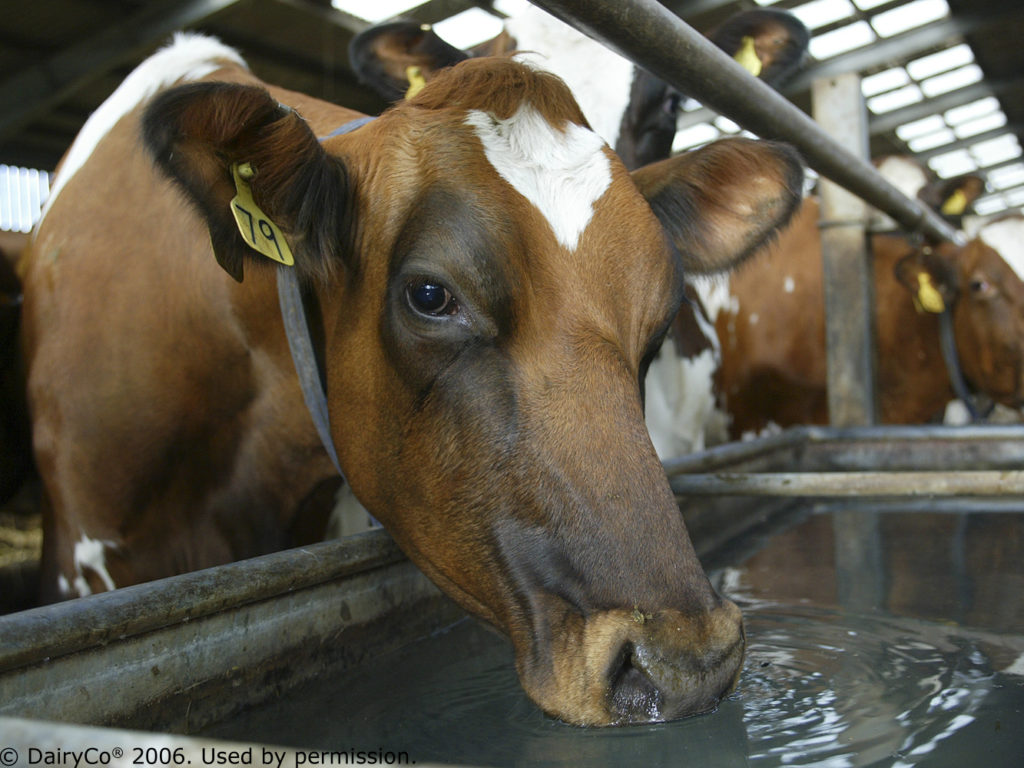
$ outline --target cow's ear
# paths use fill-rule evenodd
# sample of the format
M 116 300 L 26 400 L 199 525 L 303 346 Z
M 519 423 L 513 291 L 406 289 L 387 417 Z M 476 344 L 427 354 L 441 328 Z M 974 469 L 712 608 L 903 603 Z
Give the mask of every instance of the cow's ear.
M 810 37 L 808 29 L 797 17 L 786 11 L 768 8 L 761 8 L 741 12 L 731 17 L 708 36 L 712 42 L 740 63 L 753 74 L 775 88 L 780 88 L 801 68 L 806 58 Z
M 959 227 L 963 217 L 974 203 L 985 191 L 985 180 L 977 174 L 966 174 L 953 178 L 932 182 L 923 187 L 917 195 L 920 200 L 939 212 L 948 221 Z
M 304 277 L 325 275 L 342 252 L 349 198 L 347 175 L 343 163 L 327 155 L 305 121 L 292 110 L 279 104 L 262 88 L 224 83 L 195 83 L 174 88 L 157 95 L 148 106 L 142 120 L 144 142 L 162 171 L 180 186 L 207 221 L 216 258 L 224 269 L 241 282 L 245 260 L 257 259 L 293 263 Z
M 803 170 L 798 154 L 787 145 L 772 142 L 733 138 L 718 141 L 696 150 L 640 168 L 632 173 L 633 179 L 664 227 L 670 239 L 682 255 L 687 269 L 701 273 L 711 273 L 729 269 L 773 240 L 778 231 L 788 223 L 801 200 Z
M 952 307 L 958 292 L 958 273 L 951 257 L 930 246 L 924 246 L 905 256 L 896 263 L 894 270 L 896 278 L 909 292 L 918 311 L 939 314 Z
M 369 28 L 354 37 L 349 46 L 350 63 L 359 80 L 372 88 L 387 101 L 397 102 L 432 78 L 438 71 L 468 58 L 468 54 L 450 45 L 437 35 L 430 26 L 407 21 L 397 21 Z

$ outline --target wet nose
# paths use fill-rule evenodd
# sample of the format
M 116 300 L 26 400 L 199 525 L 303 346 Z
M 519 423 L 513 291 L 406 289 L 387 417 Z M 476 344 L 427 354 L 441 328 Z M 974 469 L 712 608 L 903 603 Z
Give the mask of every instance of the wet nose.
M 650 616 L 635 611 L 632 619 L 637 626 L 624 643 L 609 670 L 609 704 L 615 720 L 621 724 L 659 722 L 711 711 L 735 685 L 741 668 L 745 645 L 741 613 L 735 604 L 723 600 L 721 605 L 706 615 L 695 617 L 669 611 Z

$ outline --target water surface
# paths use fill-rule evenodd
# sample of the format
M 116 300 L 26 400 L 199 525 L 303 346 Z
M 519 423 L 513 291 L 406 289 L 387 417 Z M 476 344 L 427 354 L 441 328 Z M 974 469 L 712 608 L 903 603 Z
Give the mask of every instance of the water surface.
M 509 643 L 472 619 L 340 677 L 329 677 L 208 731 L 211 735 L 316 749 L 406 752 L 413 761 L 493 766 L 974 766 L 1024 766 L 1024 513 L 883 513 L 841 510 L 807 515 L 787 529 L 766 537 L 713 575 L 720 589 L 743 607 L 749 648 L 740 682 L 715 713 L 667 724 L 613 729 L 579 729 L 548 719 L 527 699 L 517 683 Z

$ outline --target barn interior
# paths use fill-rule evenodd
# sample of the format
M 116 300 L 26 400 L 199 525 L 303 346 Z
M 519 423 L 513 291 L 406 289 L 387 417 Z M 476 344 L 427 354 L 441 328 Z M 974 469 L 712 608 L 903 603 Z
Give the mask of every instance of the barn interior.
M 406 664 L 418 643 L 442 637 L 463 615 L 410 567 L 380 530 L 321 546 L 312 569 L 305 554 L 282 553 L 273 560 L 124 592 L 30 611 L 21 591 L 32 588 L 40 539 L 31 493 L 4 515 L 1 543 L 15 553 L 0 565 L 0 608 L 13 613 L 0 619 L 0 740 L 25 750 L 47 738 L 65 747 L 167 744 L 199 762 L 212 739 L 283 745 L 293 763 L 302 749 L 409 749 L 419 763 L 479 765 L 578 765 L 670 764 L 681 753 L 712 766 L 757 759 L 766 764 L 962 764 L 988 754 L 989 765 L 1014 765 L 1024 746 L 1011 722 L 1024 700 L 1024 434 L 1018 426 L 880 428 L 856 405 L 863 391 L 855 384 L 832 428 L 797 429 L 746 443 L 728 444 L 665 463 L 678 496 L 698 499 L 686 522 L 717 587 L 741 596 L 753 639 L 744 684 L 716 715 L 692 719 L 679 731 L 652 730 L 646 747 L 622 733 L 580 740 L 530 710 L 529 702 L 504 688 L 510 670 L 507 649 L 473 633 L 451 640 L 485 658 L 453 690 L 488 712 L 478 724 L 455 706 L 451 718 L 414 718 L 431 707 L 431 690 L 405 700 L 375 691 L 370 679 L 401 689 L 405 670 L 450 669 L 451 648 Z M 376 115 L 388 104 L 356 79 L 346 52 L 353 36 L 381 21 L 400 17 L 429 25 L 460 48 L 491 37 L 522 0 L 430 0 L 421 4 L 334 0 L 41 0 L 7 9 L 0 31 L 0 249 L 13 256 L 23 247 L 58 163 L 84 122 L 132 69 L 180 28 L 208 32 L 241 51 L 255 73 L 272 82 Z M 763 7 L 792 11 L 812 33 L 809 59 L 780 93 L 801 112 L 815 116 L 814 84 L 855 73 L 865 121 L 867 158 L 910 154 L 941 179 L 977 173 L 986 187 L 966 211 L 973 224 L 1024 211 L 1024 9 L 1018 0 L 659 0 L 660 5 L 703 34 L 740 11 Z M 679 113 L 675 151 L 742 132 L 743 122 L 693 100 Z M 338 688 L 381 700 L 377 720 L 360 720 L 360 707 L 327 703 Z M 288 740 L 327 709 L 327 717 L 359 724 L 349 730 L 322 726 Z M 403 718 L 419 733 L 449 731 L 449 738 L 413 739 L 391 725 Z M 334 623 L 321 618 L 340 600 L 357 615 Z M 897 685 L 898 679 L 939 682 L 929 696 Z M 847 338 L 859 321 L 856 310 L 837 320 Z M 99 705 L 97 690 L 132 691 Z M 835 635 L 865 639 L 844 653 Z M 870 376 L 852 359 L 854 380 Z M 232 650 L 244 645 L 252 667 Z M 768 733 L 780 721 L 787 735 Z M 295 625 L 312 627 L 298 640 Z M 348 652 L 329 647 L 344 638 Z
M 3 22 L 0 62 L 3 111 L 0 126 L 0 164 L 51 172 L 90 113 L 110 94 L 129 71 L 179 29 L 202 29 L 243 52 L 253 69 L 269 81 L 375 114 L 386 106 L 373 92 L 356 82 L 346 50 L 351 37 L 374 23 L 397 17 L 433 24 L 443 37 L 447 30 L 456 45 L 471 46 L 497 33 L 502 16 L 515 11 L 515 3 L 440 0 L 410 5 L 404 2 L 331 5 L 327 0 L 238 0 L 234 2 L 88 2 L 49 0 L 10 8 Z M 755 3 L 750 0 L 665 0 L 661 4 L 703 33 L 740 11 L 763 6 L 793 11 L 812 31 L 810 58 L 798 76 L 785 87 L 785 97 L 809 112 L 811 82 L 840 73 L 859 72 L 869 112 L 870 157 L 909 153 L 928 163 L 939 175 L 950 176 L 980 170 L 988 182 L 987 194 L 974 203 L 976 213 L 988 216 L 1024 205 L 1024 174 L 1019 161 L 1024 119 L 1024 63 L 1019 45 L 1024 13 L 1014 0 L 879 2 L 875 0 Z M 694 110 L 681 117 L 677 148 L 684 149 L 738 129 L 708 110 Z M 1 217 L 0 229 L 15 229 Z

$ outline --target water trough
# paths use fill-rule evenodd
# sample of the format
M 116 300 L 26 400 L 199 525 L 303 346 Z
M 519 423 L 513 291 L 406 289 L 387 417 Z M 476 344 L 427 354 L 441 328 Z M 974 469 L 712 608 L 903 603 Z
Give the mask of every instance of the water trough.
M 544 735 L 555 755 L 585 748 L 597 764 L 619 764 L 625 737 L 639 752 L 662 749 L 673 725 L 613 731 L 644 731 L 631 737 L 614 736 L 601 748 L 592 733 L 555 724 L 533 709 L 517 689 L 508 644 L 488 633 L 483 646 L 464 639 L 466 623 L 447 642 L 443 633 L 464 615 L 408 563 L 383 531 L 377 531 L 0 618 L 0 747 L 18 737 L 26 747 L 44 734 L 65 733 L 64 749 L 75 749 L 108 733 L 91 728 L 54 731 L 53 722 L 136 729 L 150 733 L 130 738 L 164 738 L 162 734 L 196 734 L 252 743 L 284 743 L 293 750 L 324 749 L 323 732 L 379 734 L 408 703 L 381 704 L 401 690 L 418 688 L 407 671 L 397 680 L 384 677 L 417 643 L 450 642 L 459 663 L 470 660 L 466 642 L 503 668 L 512 690 L 487 690 L 487 701 L 508 701 L 514 717 L 526 717 Z M 762 590 L 752 569 L 741 588 L 735 579 L 752 557 L 808 516 L 834 515 L 836 580 L 852 583 L 847 596 L 887 594 L 886 569 L 878 566 L 879 516 L 890 510 L 909 516 L 999 514 L 1016 534 L 1004 543 L 1018 552 L 1024 519 L 1024 491 L 1013 480 L 997 496 L 987 484 L 975 496 L 934 494 L 895 480 L 955 468 L 1000 473 L 1024 466 L 1024 427 L 796 429 L 748 443 L 728 445 L 666 464 L 676 488 L 687 491 L 682 508 L 700 555 L 722 589 L 742 602 L 747 589 L 751 651 L 744 683 L 716 714 L 684 721 L 689 745 L 696 730 L 712 732 L 727 723 L 723 756 L 750 750 L 771 712 L 755 705 L 779 693 L 759 691 L 759 664 L 774 651 L 756 635 L 772 622 L 794 621 L 792 612 L 773 617 L 762 606 L 800 593 L 772 594 L 782 579 L 772 576 Z M 810 495 L 752 495 L 749 488 L 691 497 L 689 488 L 710 478 L 769 477 L 780 471 L 788 477 L 818 478 L 805 489 Z M 829 474 L 874 473 L 877 466 L 887 466 L 892 482 L 872 498 L 828 497 Z M 1024 657 L 1024 598 L 1004 607 L 1009 624 L 997 627 L 961 626 L 965 634 L 994 641 Z M 841 621 L 816 616 L 814 652 L 827 670 L 830 653 L 842 656 L 847 630 Z M 429 704 L 416 704 L 435 718 L 460 705 L 446 675 L 425 680 Z M 442 763 L 507 764 L 450 743 L 450 755 L 421 745 L 423 759 Z M 524 729 L 504 714 L 474 728 L 486 741 L 497 742 Z M 855 610 L 873 620 L 884 620 L 883 608 L 844 600 L 826 610 Z M 347 708 L 341 716 L 325 704 L 320 718 L 299 706 L 318 695 Z M 814 670 L 804 669 L 805 679 L 781 679 L 794 695 L 816 680 Z M 1011 708 L 1024 705 L 1024 674 L 1011 680 Z M 920 642 L 939 625 L 915 619 Z M 1024 575 L 1008 562 L 1008 594 Z M 900 675 L 934 674 L 932 667 L 910 665 Z M 369 679 L 385 684 L 374 693 L 354 688 Z M 800 586 L 813 596 L 820 586 L 813 579 Z M 962 575 L 968 590 L 973 577 L 968 563 Z M 965 617 L 951 614 L 949 627 Z M 299 707 L 298 723 L 287 719 Z

